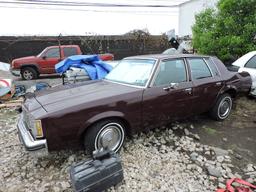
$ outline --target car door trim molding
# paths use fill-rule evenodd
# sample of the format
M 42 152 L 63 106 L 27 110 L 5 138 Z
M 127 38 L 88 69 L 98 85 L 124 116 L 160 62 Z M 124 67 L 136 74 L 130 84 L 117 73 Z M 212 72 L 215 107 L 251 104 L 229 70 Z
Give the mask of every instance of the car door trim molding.
M 214 75 L 211 68 L 210 67 L 205 58 L 202 58 L 203 60 L 206 64 L 208 68 L 209 69 L 212 76 L 213 78 L 214 76 Z M 207 77 L 206 76 L 206 78 L 207 78 Z

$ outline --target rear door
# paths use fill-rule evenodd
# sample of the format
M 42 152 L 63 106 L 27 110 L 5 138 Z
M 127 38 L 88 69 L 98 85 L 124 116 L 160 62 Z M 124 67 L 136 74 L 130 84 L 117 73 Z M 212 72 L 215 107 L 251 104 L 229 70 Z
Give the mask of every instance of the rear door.
M 192 88 L 192 83 L 193 82 L 189 81 L 186 64 L 183 59 L 167 59 L 169 60 L 164 60 L 159 63 L 158 69 L 152 83 L 149 88 L 145 89 L 143 96 L 143 110 L 142 114 L 143 118 L 143 123 L 146 129 L 150 129 L 159 126 L 164 125 L 169 122 L 180 118 L 184 118 L 191 115 L 191 104 L 193 99 Z
M 42 73 L 48 74 L 55 73 L 55 66 L 59 61 L 60 63 L 60 53 L 59 48 L 49 48 L 44 54 L 42 58 L 40 59 L 39 64 L 42 70 Z
M 78 51 L 76 47 L 64 47 L 63 49 L 64 57 L 66 58 L 70 56 L 77 55 L 78 55 Z
M 189 66 L 191 78 L 193 83 L 193 95 L 194 97 L 193 108 L 192 110 L 194 114 L 198 114 L 206 112 L 211 109 L 215 102 L 219 92 L 223 86 L 223 83 L 216 65 L 211 60 L 210 58 L 196 58 L 192 57 L 194 58 L 187 58 L 187 62 Z

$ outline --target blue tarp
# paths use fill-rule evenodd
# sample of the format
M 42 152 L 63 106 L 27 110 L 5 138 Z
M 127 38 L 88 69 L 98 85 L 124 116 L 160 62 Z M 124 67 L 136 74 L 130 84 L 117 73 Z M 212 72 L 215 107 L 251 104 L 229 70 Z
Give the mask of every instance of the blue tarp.
M 55 65 L 55 68 L 56 72 L 61 74 L 68 70 L 71 67 L 75 67 L 85 69 L 88 74 L 90 78 L 90 79 L 94 80 L 97 79 L 101 79 L 105 77 L 112 69 L 112 66 L 108 64 L 103 62 L 97 55 L 74 55 L 76 56 L 71 56 L 62 61 Z

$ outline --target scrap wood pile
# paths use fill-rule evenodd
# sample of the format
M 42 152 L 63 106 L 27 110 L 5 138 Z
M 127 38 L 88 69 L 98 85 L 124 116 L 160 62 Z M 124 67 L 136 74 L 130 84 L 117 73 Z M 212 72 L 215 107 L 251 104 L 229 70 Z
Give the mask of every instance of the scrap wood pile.
M 0 109 L 5 108 L 9 108 L 13 107 L 15 107 L 13 108 L 20 107 L 24 100 L 24 98 L 18 98 L 20 99 L 10 100 L 0 104 Z

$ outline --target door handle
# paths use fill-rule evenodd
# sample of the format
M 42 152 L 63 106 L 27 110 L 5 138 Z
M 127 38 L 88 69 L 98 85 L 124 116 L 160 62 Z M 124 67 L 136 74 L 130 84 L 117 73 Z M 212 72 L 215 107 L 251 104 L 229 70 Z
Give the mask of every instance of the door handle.
M 218 82 L 217 81 L 216 86 L 220 86 L 222 83 L 223 82 Z
M 168 91 L 171 89 L 175 89 L 178 88 L 178 83 L 169 83 L 171 84 L 167 87 L 163 88 L 163 90 Z
M 184 91 L 190 93 L 188 94 L 192 94 L 192 88 L 187 88 L 185 89 L 184 90 Z

